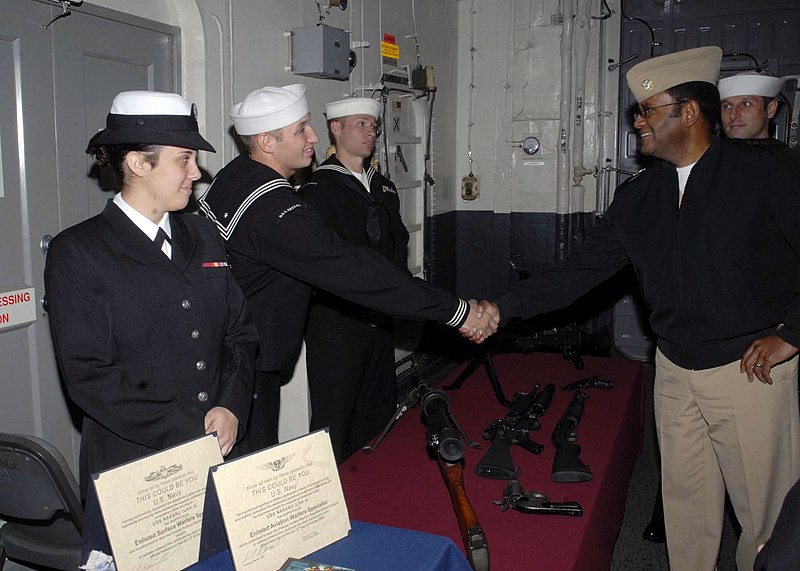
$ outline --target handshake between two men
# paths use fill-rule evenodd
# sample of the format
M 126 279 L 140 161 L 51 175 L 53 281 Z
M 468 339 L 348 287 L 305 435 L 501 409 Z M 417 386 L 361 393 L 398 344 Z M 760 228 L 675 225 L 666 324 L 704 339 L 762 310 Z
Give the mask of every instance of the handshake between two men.
M 494 303 L 488 300 L 484 300 L 479 303 L 474 299 L 469 300 L 470 310 L 469 316 L 459 330 L 463 337 L 477 344 L 480 344 L 497 331 L 500 321 L 500 314 L 498 306 Z

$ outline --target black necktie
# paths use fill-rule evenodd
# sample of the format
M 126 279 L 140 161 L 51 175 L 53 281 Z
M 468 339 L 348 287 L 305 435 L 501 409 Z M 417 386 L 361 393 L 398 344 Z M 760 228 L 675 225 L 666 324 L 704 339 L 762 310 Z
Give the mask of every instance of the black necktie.
M 369 203 L 366 225 L 366 232 L 367 236 L 370 240 L 372 246 L 377 245 L 381 238 L 380 215 L 383 204 L 378 202 Z
M 171 240 L 166 233 L 164 229 L 159 227 L 157 234 L 154 240 L 155 245 L 163 252 L 163 246 L 165 242 L 169 243 L 171 246 Z

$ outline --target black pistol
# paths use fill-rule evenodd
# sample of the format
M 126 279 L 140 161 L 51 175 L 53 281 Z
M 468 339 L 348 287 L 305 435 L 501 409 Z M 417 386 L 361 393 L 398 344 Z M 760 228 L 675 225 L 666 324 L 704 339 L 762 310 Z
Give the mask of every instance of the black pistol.
M 555 428 L 552 435 L 552 442 L 556 450 L 551 476 L 553 481 L 564 483 L 572 483 L 588 481 L 592 479 L 592 471 L 580 458 L 581 447 L 573 443 L 578 439 L 575 431 L 583 414 L 585 401 L 589 396 L 578 389 L 574 394 L 564 413 Z
M 579 517 L 583 515 L 583 507 L 577 502 L 572 501 L 566 502 L 551 502 L 544 493 L 533 491 L 525 491 L 519 480 L 514 479 L 508 485 L 504 493 L 503 500 L 492 502 L 500 507 L 501 511 L 505 511 L 511 508 L 523 513 L 543 515 L 563 515 Z

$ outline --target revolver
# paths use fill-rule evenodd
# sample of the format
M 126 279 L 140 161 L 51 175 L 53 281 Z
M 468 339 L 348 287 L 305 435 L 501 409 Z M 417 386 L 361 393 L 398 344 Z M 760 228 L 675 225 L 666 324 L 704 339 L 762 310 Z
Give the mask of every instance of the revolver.
M 565 515 L 579 517 L 583 515 L 582 506 L 577 502 L 572 501 L 566 502 L 551 502 L 544 493 L 533 491 L 524 491 L 523 487 L 518 479 L 513 479 L 505 489 L 503 500 L 493 501 L 494 504 L 500 506 L 501 511 L 505 511 L 511 508 L 523 513 L 545 515 Z

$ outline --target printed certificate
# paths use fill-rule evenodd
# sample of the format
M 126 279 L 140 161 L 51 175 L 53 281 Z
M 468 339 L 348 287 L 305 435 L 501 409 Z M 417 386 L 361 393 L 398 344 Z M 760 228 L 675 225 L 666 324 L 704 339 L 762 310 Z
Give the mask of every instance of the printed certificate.
M 198 562 L 199 545 L 208 469 L 223 461 L 216 435 L 209 435 L 95 475 L 94 485 L 116 566 L 117 571 L 146 571 L 152 569 L 163 571 L 178 571 Z
M 328 433 L 324 431 L 317 432 L 216 467 L 211 472 L 233 561 L 238 571 L 247 570 L 277 569 L 290 557 L 303 557 L 346 536 L 350 529 L 350 522 Z

